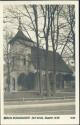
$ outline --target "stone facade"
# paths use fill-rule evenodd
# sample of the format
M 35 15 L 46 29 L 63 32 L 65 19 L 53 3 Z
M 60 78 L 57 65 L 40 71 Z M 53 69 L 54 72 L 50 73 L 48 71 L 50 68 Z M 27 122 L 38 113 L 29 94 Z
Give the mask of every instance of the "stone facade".
M 18 41 L 17 40 L 15 44 L 11 44 L 10 47 L 10 60 L 11 64 L 10 69 L 11 67 L 10 71 L 11 69 L 10 78 L 10 91 L 18 91 L 19 89 L 19 87 L 17 83 L 18 79 L 18 78 L 20 75 L 20 74 L 24 73 L 26 76 L 27 74 L 28 76 L 29 72 L 33 72 L 34 74 L 35 70 L 33 64 L 31 62 L 31 48 L 33 45 L 33 43 L 31 43 L 25 47 L 24 45 L 20 44 L 20 41 Z M 27 44 L 29 42 L 27 41 L 26 41 Z M 21 41 L 22 42 L 23 42 L 25 41 Z

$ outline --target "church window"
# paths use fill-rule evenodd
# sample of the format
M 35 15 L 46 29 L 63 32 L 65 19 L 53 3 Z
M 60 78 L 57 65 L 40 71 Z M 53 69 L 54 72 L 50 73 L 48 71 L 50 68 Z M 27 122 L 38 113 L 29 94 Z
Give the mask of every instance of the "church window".
M 24 58 L 23 61 L 23 65 L 26 65 L 26 58 Z
M 31 59 L 31 54 L 28 54 L 28 60 L 30 63 Z

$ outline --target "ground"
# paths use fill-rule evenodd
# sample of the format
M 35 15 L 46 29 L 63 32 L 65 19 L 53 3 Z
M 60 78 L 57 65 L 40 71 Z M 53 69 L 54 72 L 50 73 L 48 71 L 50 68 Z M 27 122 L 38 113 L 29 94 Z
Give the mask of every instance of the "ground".
M 34 91 L 28 92 L 23 92 L 13 93 L 9 93 L 5 94 L 4 110 L 4 114 L 25 115 L 33 115 L 31 114 L 38 115 L 74 115 L 75 113 L 75 94 L 73 90 L 72 91 L 68 89 L 68 91 L 61 90 L 57 90 L 56 95 L 55 97 L 51 96 L 52 97 L 47 97 L 45 96 L 41 97 L 35 93 L 38 93 L 36 92 L 32 92 Z
M 20 104 L 15 104 L 18 102 L 14 102 L 16 103 L 10 105 L 9 103 L 6 103 L 4 112 L 5 114 L 20 115 L 34 115 L 32 114 L 37 115 L 54 115 L 52 114 L 59 115 L 69 115 L 67 114 L 72 115 L 76 114 L 75 113 L 75 106 L 74 99 L 71 100 L 71 99 L 67 100 L 57 100 L 59 101 L 55 100 L 46 100 L 48 101 L 44 100 L 45 101 L 40 100 L 35 102 L 36 101 L 28 101 L 24 103 L 23 101 L 23 103 L 21 102 L 23 104 L 18 103 Z

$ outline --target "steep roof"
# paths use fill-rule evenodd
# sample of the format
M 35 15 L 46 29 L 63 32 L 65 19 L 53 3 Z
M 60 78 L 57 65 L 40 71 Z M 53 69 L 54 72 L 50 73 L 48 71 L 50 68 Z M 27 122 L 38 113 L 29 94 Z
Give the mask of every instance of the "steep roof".
M 11 39 L 9 43 L 12 44 L 10 43 L 15 43 L 16 41 L 21 40 L 30 42 L 34 42 L 32 40 L 25 36 L 23 32 L 20 30 L 19 30 L 15 36 Z
M 61 72 L 72 73 L 72 71 L 70 70 L 68 66 L 64 61 L 61 56 L 57 53 L 56 54 L 56 70 L 57 72 Z M 40 57 L 41 69 L 45 70 L 46 66 L 45 68 L 45 57 L 46 51 L 42 49 L 39 49 L 40 55 Z M 35 67 L 36 67 L 37 61 L 37 48 L 36 47 L 32 47 L 32 62 Z M 53 67 L 53 55 L 52 51 L 49 51 L 48 54 L 49 54 L 48 59 L 49 60 L 48 63 L 48 67 L 49 71 L 52 71 Z

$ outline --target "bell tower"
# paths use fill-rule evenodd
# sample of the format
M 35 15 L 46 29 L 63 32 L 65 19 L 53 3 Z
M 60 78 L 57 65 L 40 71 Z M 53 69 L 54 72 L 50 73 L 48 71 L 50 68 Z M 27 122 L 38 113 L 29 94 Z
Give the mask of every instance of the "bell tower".
M 22 30 L 21 22 L 21 18 L 19 16 L 19 22 L 18 31 L 15 36 L 11 39 L 9 43 L 10 45 L 10 90 L 13 91 L 17 91 L 19 90 L 18 81 L 18 77 L 22 74 L 23 74 L 27 75 L 29 72 L 29 66 L 31 59 L 30 61 L 31 52 L 31 48 L 33 45 L 34 44 L 32 40 L 25 36 L 25 35 Z

